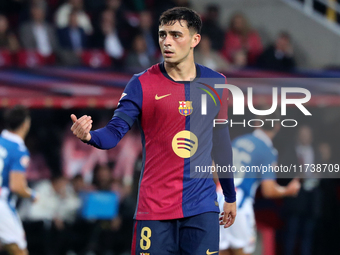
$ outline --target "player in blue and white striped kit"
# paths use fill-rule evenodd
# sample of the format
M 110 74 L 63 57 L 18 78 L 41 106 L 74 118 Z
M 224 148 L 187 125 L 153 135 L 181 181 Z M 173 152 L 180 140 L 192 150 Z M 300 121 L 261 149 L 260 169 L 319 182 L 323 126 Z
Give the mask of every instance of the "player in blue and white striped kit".
M 300 184 L 298 179 L 293 179 L 285 188 L 277 184 L 275 173 L 267 171 L 266 173 L 238 171 L 235 175 L 234 179 L 237 196 L 237 205 L 238 215 L 233 225 L 229 229 L 220 228 L 220 255 L 230 254 L 235 255 L 251 254 L 255 251 L 256 237 L 256 229 L 253 205 L 256 189 L 261 183 L 261 190 L 265 198 L 274 198 L 288 196 L 293 196 L 297 194 L 300 188 Z M 232 143 L 233 153 L 233 164 L 237 170 L 245 170 L 246 166 L 249 169 L 257 167 L 258 169 L 264 166 L 275 166 L 277 163 L 277 152 L 272 143 L 272 140 L 280 129 L 280 123 L 273 125 L 266 122 L 261 128 L 257 128 L 254 132 L 235 138 Z M 223 194 L 218 190 L 218 199 L 221 207 L 223 199 Z M 269 119 L 279 119 L 276 117 L 265 116 Z
M 0 138 L 0 242 L 11 255 L 24 255 L 28 254 L 26 247 L 27 246 L 24 232 L 21 221 L 15 209 L 17 197 L 17 195 L 26 198 L 31 198 L 34 202 L 36 199 L 36 195 L 34 191 L 27 187 L 25 172 L 29 162 L 29 153 L 24 143 L 24 139 L 29 131 L 31 122 L 29 111 L 25 108 L 21 106 L 15 106 L 15 107 L 6 111 L 4 118 L 6 129 L 2 131 Z

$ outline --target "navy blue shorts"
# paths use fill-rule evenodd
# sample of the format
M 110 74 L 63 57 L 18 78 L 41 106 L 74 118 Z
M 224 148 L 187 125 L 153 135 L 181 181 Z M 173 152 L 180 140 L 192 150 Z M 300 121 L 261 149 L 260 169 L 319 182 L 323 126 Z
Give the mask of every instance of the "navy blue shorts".
M 219 214 L 216 212 L 209 212 L 181 219 L 156 221 L 152 220 L 135 220 L 133 234 L 131 254 L 134 255 L 166 255 L 170 254 L 187 255 L 203 255 L 218 254 L 219 246 Z

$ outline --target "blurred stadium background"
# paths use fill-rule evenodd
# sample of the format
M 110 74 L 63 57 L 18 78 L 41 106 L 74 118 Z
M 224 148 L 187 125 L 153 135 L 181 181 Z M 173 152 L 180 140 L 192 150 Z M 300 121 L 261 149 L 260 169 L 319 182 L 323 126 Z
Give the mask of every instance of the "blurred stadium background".
M 325 82 L 305 82 L 302 86 L 312 91 L 312 98 L 307 106 L 313 117 L 305 117 L 297 108 L 289 107 L 287 116 L 298 120 L 299 126 L 281 130 L 274 143 L 279 152 L 279 159 L 282 164 L 301 163 L 293 148 L 298 144 L 303 144 L 314 153 L 313 163 L 340 163 L 340 85 L 336 78 L 340 78 L 340 1 L 332 0 L 148 0 L 0 0 L 0 112 L 16 104 L 23 104 L 32 110 L 32 127 L 26 142 L 31 154 L 31 161 L 27 173 L 28 183 L 40 193 L 41 199 L 35 206 L 24 200 L 19 203 L 19 210 L 26 232 L 30 255 L 58 254 L 115 255 L 129 254 L 132 234 L 132 225 L 141 160 L 141 146 L 138 130 L 132 129 L 115 149 L 108 151 L 100 151 L 79 142 L 69 131 L 71 124 L 70 113 L 91 115 L 94 120 L 94 128 L 104 125 L 111 117 L 123 90 L 133 73 L 139 72 L 162 60 L 158 48 L 157 35 L 158 17 L 162 11 L 175 6 L 185 6 L 193 8 L 201 14 L 203 19 L 202 40 L 195 53 L 195 61 L 222 72 L 229 78 L 320 78 Z M 340 254 L 339 240 L 340 224 L 340 183 L 338 179 L 313 179 L 303 185 L 303 192 L 294 201 L 287 199 L 268 200 L 257 194 L 255 209 L 259 236 L 256 254 L 277 255 L 301 254 L 306 255 Z M 270 98 L 271 90 L 276 84 L 259 85 L 254 85 L 256 105 Z M 235 126 L 231 131 L 231 136 L 235 137 L 252 130 Z M 107 200 L 110 207 L 100 207 Z M 281 179 L 280 184 L 286 184 L 287 180 Z M 4 123 L 0 118 L 0 130 Z M 283 86 L 295 86 L 291 83 Z

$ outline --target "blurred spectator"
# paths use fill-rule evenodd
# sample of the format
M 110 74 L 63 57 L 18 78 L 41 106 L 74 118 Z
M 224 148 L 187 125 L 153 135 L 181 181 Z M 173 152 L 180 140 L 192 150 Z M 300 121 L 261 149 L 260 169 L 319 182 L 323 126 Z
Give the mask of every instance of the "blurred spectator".
M 73 10 L 77 12 L 77 18 L 79 26 L 85 31 L 85 33 L 89 35 L 93 33 L 93 29 L 90 18 L 85 12 L 83 9 L 83 0 L 69 0 L 68 2 L 59 7 L 57 11 L 56 12 L 55 18 L 56 24 L 58 28 L 63 28 L 67 26 L 68 26 L 69 22 L 70 14 Z
M 108 220 L 97 220 L 93 233 L 89 242 L 89 247 L 91 251 L 97 254 L 111 254 L 115 252 L 114 254 L 128 254 L 131 247 L 131 231 L 125 231 L 128 229 L 132 229 L 133 220 L 132 219 L 134 213 L 136 201 L 131 196 L 125 197 L 120 196 L 119 213 L 115 218 Z M 122 185 L 121 179 L 113 179 L 110 168 L 106 164 L 100 165 L 95 166 L 93 184 L 98 191 L 113 191 L 121 195 Z
M 300 247 L 300 254 L 305 255 L 312 255 L 314 233 L 316 224 L 316 223 L 321 213 L 321 192 L 319 186 L 320 179 L 316 179 L 316 174 L 310 171 L 311 167 L 306 170 L 306 164 L 315 164 L 320 162 L 317 151 L 313 146 L 313 136 L 312 129 L 308 126 L 304 125 L 304 126 L 299 127 L 295 144 L 290 144 L 292 147 L 286 149 L 283 156 L 282 164 L 286 166 L 291 164 L 296 166 L 303 165 L 302 187 L 297 197 L 293 198 L 285 198 L 285 210 L 287 214 L 287 225 L 285 253 L 287 255 L 294 254 L 295 247 L 299 239 L 301 240 Z
M 49 180 L 42 181 L 34 187 L 39 195 L 38 201 L 31 205 L 31 207 L 27 216 L 28 220 L 50 220 L 55 221 L 61 228 L 64 221 L 69 222 L 73 222 L 75 219 L 77 210 L 80 206 L 80 199 L 76 195 L 74 191 L 65 178 L 61 176 L 52 177 L 51 181 Z
M 68 65 L 75 65 L 80 64 L 80 59 L 82 51 L 87 47 L 87 36 L 84 31 L 78 24 L 77 11 L 74 10 L 70 12 L 69 25 L 66 27 L 58 30 L 59 40 L 62 51 L 61 57 L 62 59 L 62 63 Z
M 81 174 L 77 174 L 72 178 L 71 183 L 73 189 L 75 193 L 79 195 L 80 193 L 84 191 L 88 191 L 92 189 L 87 185 L 85 183 L 83 178 Z
M 128 193 L 123 194 L 124 189 L 121 177 L 112 177 L 112 171 L 107 164 L 103 164 L 95 166 L 93 184 L 94 188 L 100 191 L 112 191 L 117 193 L 120 199 L 119 208 L 119 214 L 114 218 L 110 220 L 97 220 L 96 226 L 89 242 L 90 250 L 100 254 L 110 254 L 114 251 L 117 254 L 129 254 L 131 246 L 132 231 L 126 231 L 133 228 L 133 221 L 132 219 L 134 214 L 136 201 L 131 193 L 127 194 Z M 129 163 L 125 157 L 125 163 Z M 124 146 L 125 148 L 130 146 Z
M 312 251 L 316 254 L 320 254 L 323 252 L 326 254 L 336 254 L 338 249 L 337 242 L 338 242 L 337 235 L 340 226 L 340 222 L 333 219 L 337 219 L 339 214 L 339 200 L 337 192 L 337 185 L 339 188 L 339 179 L 333 178 L 339 173 L 330 172 L 327 170 L 333 169 L 334 165 L 339 163 L 332 156 L 332 148 L 328 142 L 322 142 L 318 145 L 318 149 L 320 154 L 320 162 L 317 163 L 328 164 L 321 167 L 326 167 L 326 171 L 322 173 L 322 177 L 323 177 L 320 181 L 320 185 L 322 192 L 322 214 L 317 224 L 315 232 L 315 240 L 318 240 L 318 244 L 319 252 L 315 252 L 316 248 Z
M 247 61 L 248 65 L 255 65 L 257 58 L 262 52 L 263 48 L 260 37 L 256 31 L 252 29 L 245 16 L 241 13 L 237 13 L 231 18 L 228 31 L 225 33 L 225 37 L 224 46 L 222 50 L 223 56 L 229 61 L 233 63 L 234 55 L 241 50 L 247 52 Z
M 295 151 L 298 161 L 298 163 L 303 165 L 306 164 L 310 165 L 315 163 L 319 163 L 320 157 L 317 150 L 313 146 L 313 134 L 312 130 L 309 126 L 305 125 L 300 127 L 298 131 L 297 141 L 295 147 Z M 305 172 L 303 177 L 307 177 L 303 182 L 303 189 L 307 191 L 311 191 L 318 186 L 319 180 L 314 179 L 316 173 L 309 171 L 312 168 L 308 168 Z
M 99 191 L 110 191 L 112 190 L 113 180 L 111 171 L 110 167 L 106 164 L 99 164 L 97 165 L 96 165 L 93 171 L 93 181 L 92 183 L 94 188 Z
M 293 48 L 291 44 L 291 39 L 290 35 L 286 32 L 281 32 L 276 39 L 275 44 L 268 47 L 266 49 L 259 57 L 257 63 L 260 68 L 279 71 L 291 71 L 295 66 L 295 60 L 293 54 Z
M 101 11 L 104 12 L 105 10 L 109 10 L 114 12 L 115 14 L 115 18 L 117 26 L 118 27 L 125 27 L 127 24 L 125 17 L 126 8 L 125 7 L 122 2 L 122 0 L 106 0 L 105 3 L 105 8 Z M 100 23 L 100 19 L 99 22 L 97 23 Z M 101 16 L 100 14 L 99 16 Z
M 25 22 L 29 20 L 31 15 L 30 12 L 31 7 L 33 6 L 37 6 L 40 8 L 42 8 L 48 21 L 52 21 L 53 20 L 49 20 L 49 7 L 50 7 L 46 0 L 29 0 L 25 1 L 22 1 L 22 7 L 19 16 L 19 23 L 21 23 Z
M 136 163 L 139 157 L 142 153 L 142 149 L 141 140 L 139 129 L 134 125 L 131 130 L 127 133 L 116 147 L 108 151 L 109 161 L 115 162 L 113 169 L 113 178 L 116 180 L 122 180 L 123 187 L 123 191 L 121 192 L 121 196 L 124 197 L 128 195 L 132 192 L 133 179 Z
M 43 154 L 39 151 L 37 140 L 38 138 L 34 136 L 30 135 L 31 136 L 28 136 L 26 140 L 26 144 L 30 152 L 30 160 L 29 165 L 26 171 L 27 180 L 30 182 L 36 182 L 45 179 L 50 179 L 51 175 L 51 171 L 47 164 Z
M 330 144 L 326 142 L 323 142 L 319 144 L 318 148 L 320 155 L 321 163 L 331 163 L 332 159 L 332 150 Z
M 103 150 L 98 150 L 95 148 L 84 143 L 79 143 L 78 139 L 74 139 L 74 135 L 67 130 L 66 134 L 64 137 L 61 152 L 62 152 L 63 172 L 66 177 L 70 179 L 78 174 L 82 174 L 86 183 L 91 182 L 93 173 L 92 171 L 97 163 L 102 164 L 107 163 L 107 152 Z
M 42 56 L 47 57 L 51 56 L 54 52 L 58 52 L 59 48 L 54 28 L 49 24 L 45 20 L 45 13 L 43 8 L 39 6 L 32 6 L 31 11 L 31 21 L 24 23 L 20 28 L 20 39 L 24 48 L 27 49 L 33 49 L 38 51 Z
M 214 70 L 225 71 L 230 67 L 229 63 L 219 55 L 219 53 L 212 49 L 211 44 L 210 38 L 206 36 L 202 36 L 202 38 L 198 46 L 198 48 L 195 52 L 195 62 L 206 66 Z
M 144 11 L 140 13 L 140 29 L 146 43 L 147 48 L 147 52 L 149 56 L 155 57 L 158 50 L 158 28 L 156 28 L 153 24 L 152 14 L 148 11 Z
M 100 30 L 101 25 L 101 21 L 103 12 L 110 10 L 115 14 L 115 22 L 116 26 L 119 36 L 121 42 L 125 49 L 127 49 L 131 47 L 132 42 L 131 38 L 133 37 L 136 32 L 136 26 L 138 25 L 136 22 L 137 18 L 133 13 L 129 12 L 126 5 L 126 1 L 118 0 L 105 0 L 105 6 L 97 16 L 96 14 L 96 30 Z M 129 15 L 129 13 L 132 14 L 133 15 Z M 127 17 L 131 17 L 130 19 Z M 133 22 L 130 21 L 133 20 Z
M 117 12 L 121 9 L 122 5 L 122 0 L 107 0 L 105 1 L 106 3 L 106 9 L 111 10 L 115 12 Z
M 110 168 L 108 164 L 100 164 L 96 165 L 93 171 L 93 179 L 92 184 L 94 189 L 98 191 L 111 191 L 115 192 L 120 195 L 119 196 L 121 200 L 125 196 L 122 196 L 123 192 L 122 179 L 120 178 L 114 178 L 112 173 L 112 169 Z
M 145 39 L 142 34 L 136 35 L 133 41 L 133 46 L 132 50 L 128 55 L 126 61 L 126 67 L 133 72 L 140 72 L 145 69 L 151 66 L 152 65 L 156 64 L 157 61 L 154 59 L 153 55 L 150 55 L 147 49 L 147 43 Z
M 115 13 L 111 10 L 107 10 L 102 13 L 100 28 L 96 32 L 93 37 L 93 45 L 95 48 L 104 49 L 107 54 L 114 60 L 114 65 L 118 67 L 122 67 L 122 60 L 124 56 L 125 50 L 122 44 L 118 31 L 116 21 Z
M 77 195 L 74 191 L 72 187 L 64 177 L 60 176 L 56 176 L 49 180 L 42 181 L 35 186 L 35 190 L 39 193 L 39 199 L 28 207 L 25 219 L 36 226 L 30 237 L 39 235 L 39 245 L 43 250 L 38 254 L 65 254 L 65 251 L 71 248 L 77 237 L 70 232 L 77 216 L 77 210 L 81 207 L 81 202 Z M 43 223 L 43 228 L 39 227 Z
M 12 52 L 16 52 L 19 48 L 19 43 L 14 33 L 13 33 L 9 30 L 9 26 L 7 18 L 3 15 L 0 15 L 0 50 L 8 50 Z
M 48 2 L 47 4 L 46 0 L 31 0 L 29 1 L 31 6 L 35 5 L 36 6 L 40 6 L 38 7 L 43 8 L 45 13 L 47 13 L 48 9 Z
M 66 49 L 71 50 L 76 52 L 80 52 L 85 48 L 86 48 L 87 41 L 87 37 L 83 29 L 79 26 L 77 16 L 77 11 L 73 10 L 70 14 L 69 22 L 68 26 L 58 31 L 60 43 L 60 46 L 64 49 Z
M 212 49 L 218 51 L 222 49 L 223 45 L 223 36 L 224 32 L 220 25 L 219 24 L 219 6 L 214 4 L 209 4 L 207 7 L 206 12 L 204 16 L 202 27 L 202 31 L 201 34 L 209 37 L 209 38 L 211 42 Z
M 247 66 L 248 65 L 247 52 L 243 50 L 238 50 L 240 51 L 236 51 L 233 56 L 233 60 L 232 62 L 234 67 L 237 68 L 243 68 Z

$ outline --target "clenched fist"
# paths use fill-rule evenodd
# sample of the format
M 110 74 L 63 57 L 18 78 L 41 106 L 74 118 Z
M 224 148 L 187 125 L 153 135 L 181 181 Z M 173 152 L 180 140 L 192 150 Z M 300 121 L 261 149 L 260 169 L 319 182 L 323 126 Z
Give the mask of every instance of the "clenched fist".
M 92 128 L 92 122 L 91 116 L 89 116 L 85 115 L 78 119 L 77 118 L 74 114 L 71 114 L 71 118 L 73 122 L 73 124 L 71 128 L 71 130 L 76 137 L 84 141 L 89 141 L 91 138 L 90 131 Z

